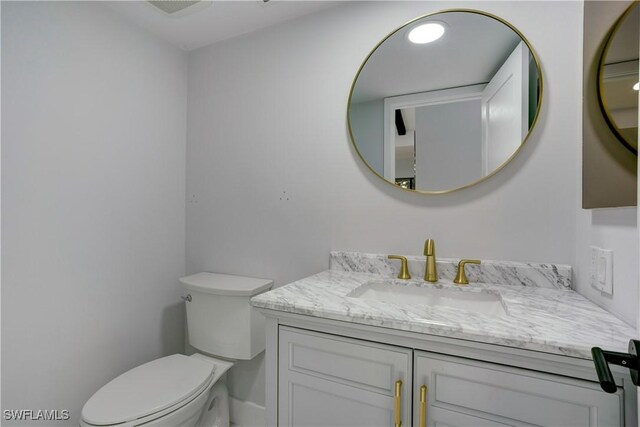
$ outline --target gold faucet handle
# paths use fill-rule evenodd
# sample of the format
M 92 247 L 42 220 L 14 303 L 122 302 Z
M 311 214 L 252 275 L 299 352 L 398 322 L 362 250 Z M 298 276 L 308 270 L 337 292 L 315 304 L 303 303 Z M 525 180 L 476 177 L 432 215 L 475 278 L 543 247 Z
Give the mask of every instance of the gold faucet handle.
M 408 267 L 407 258 L 403 256 L 397 255 L 388 255 L 388 259 L 396 259 L 401 261 L 401 265 L 400 270 L 398 277 L 400 279 L 411 279 L 411 276 L 408 270 Z
M 479 260 L 462 259 L 459 262 L 456 276 L 453 282 L 460 285 L 464 285 L 469 284 L 464 268 L 466 264 L 481 264 L 481 261 Z

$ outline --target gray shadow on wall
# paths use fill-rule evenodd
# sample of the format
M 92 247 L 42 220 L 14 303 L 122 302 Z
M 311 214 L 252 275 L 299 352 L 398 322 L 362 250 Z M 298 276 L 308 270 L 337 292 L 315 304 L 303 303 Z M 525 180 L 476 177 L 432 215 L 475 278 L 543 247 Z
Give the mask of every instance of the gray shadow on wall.
M 186 312 L 184 303 L 180 302 L 165 307 L 162 312 L 161 323 L 161 342 L 163 355 L 168 355 L 178 353 L 184 353 L 185 349 L 185 322 Z
M 228 383 L 230 395 L 244 401 L 248 401 L 261 406 L 265 406 L 265 393 L 266 389 L 265 378 L 266 367 L 264 362 L 265 352 L 263 351 L 250 360 L 236 360 L 234 366 L 229 372 L 229 376 Z

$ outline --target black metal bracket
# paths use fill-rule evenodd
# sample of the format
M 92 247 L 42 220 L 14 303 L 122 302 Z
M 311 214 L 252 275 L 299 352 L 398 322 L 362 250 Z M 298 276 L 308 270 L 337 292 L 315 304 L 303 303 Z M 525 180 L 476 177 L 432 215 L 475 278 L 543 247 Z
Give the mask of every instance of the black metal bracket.
M 406 135 L 406 128 L 404 120 L 402 115 L 402 111 L 400 109 L 396 109 L 395 112 L 395 123 L 398 135 Z
M 632 381 L 636 386 L 639 384 L 638 373 L 640 369 L 640 361 L 637 350 L 640 345 L 640 341 L 631 339 L 628 348 L 629 353 L 624 353 L 605 351 L 598 347 L 593 347 L 591 351 L 596 370 L 600 383 L 602 389 L 609 393 L 615 393 L 617 388 L 608 364 L 609 363 L 629 368 Z

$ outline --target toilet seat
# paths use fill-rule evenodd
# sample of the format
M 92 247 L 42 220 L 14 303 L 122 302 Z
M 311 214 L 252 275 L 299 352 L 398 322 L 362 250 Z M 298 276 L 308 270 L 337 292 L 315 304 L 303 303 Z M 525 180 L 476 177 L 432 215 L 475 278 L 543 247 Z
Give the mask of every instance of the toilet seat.
M 82 409 L 82 421 L 87 425 L 104 426 L 134 422 L 140 424 L 148 420 L 157 418 L 176 410 L 192 401 L 209 388 L 221 373 L 216 374 L 216 365 L 203 358 L 190 357 L 178 354 L 154 360 L 126 372 L 105 385 L 90 398 Z

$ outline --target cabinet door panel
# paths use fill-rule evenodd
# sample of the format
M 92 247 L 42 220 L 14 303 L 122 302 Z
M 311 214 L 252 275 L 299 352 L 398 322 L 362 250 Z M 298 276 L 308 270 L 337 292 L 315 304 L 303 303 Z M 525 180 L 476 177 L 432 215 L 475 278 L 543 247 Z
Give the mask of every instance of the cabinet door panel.
M 338 427 L 357 426 L 388 427 L 393 425 L 394 415 L 394 408 L 393 401 L 381 395 L 362 390 L 355 390 L 351 387 L 317 378 L 296 375 L 289 378 L 288 399 L 287 405 L 282 405 L 289 410 L 280 414 L 281 419 L 280 425 L 300 427 L 312 426 L 321 427 L 333 426 Z
M 415 352 L 415 384 L 417 389 L 423 384 L 428 385 L 428 415 L 436 407 L 485 418 L 511 425 L 585 426 L 619 426 L 624 424 L 621 418 L 623 401 L 621 389 L 615 394 L 608 394 L 602 391 L 596 383 L 459 358 L 420 352 Z
M 436 407 L 433 407 L 429 415 L 430 420 L 429 423 L 434 427 L 507 427 L 512 426 L 509 424 L 505 424 L 497 422 L 496 421 L 469 415 Z
M 279 335 L 278 388 L 278 423 L 282 426 L 393 426 L 394 414 L 395 384 L 398 380 L 402 381 L 401 410 L 404 425 L 410 425 L 412 350 L 403 348 L 356 340 L 286 327 L 280 327 Z

